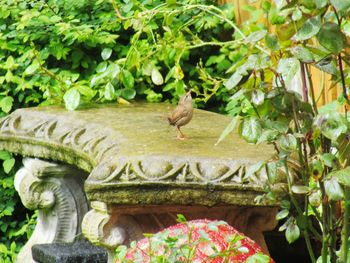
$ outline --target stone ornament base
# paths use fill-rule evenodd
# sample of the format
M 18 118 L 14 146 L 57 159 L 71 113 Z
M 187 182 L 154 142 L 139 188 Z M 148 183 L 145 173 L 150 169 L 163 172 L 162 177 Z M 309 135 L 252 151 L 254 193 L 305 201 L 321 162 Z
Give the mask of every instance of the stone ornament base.
M 83 217 L 88 210 L 88 204 L 83 189 L 83 180 L 87 175 L 78 170 L 66 165 L 62 165 L 44 161 L 37 159 L 26 158 L 23 163 L 24 167 L 19 170 L 15 176 L 15 187 L 20 196 L 21 200 L 25 207 L 32 210 L 39 209 L 36 227 L 31 237 L 22 249 L 17 257 L 16 261 L 20 263 L 26 263 L 35 262 L 32 258 L 31 249 L 33 245 L 58 242 L 72 242 L 77 236 L 81 234 L 81 222 Z
M 106 263 L 108 259 L 107 257 L 107 253 L 104 249 L 91 245 L 91 243 L 85 240 L 79 240 L 72 243 L 56 243 L 50 244 L 34 245 L 32 248 L 33 259 L 39 263 L 74 263 L 72 262 L 80 263 L 84 262 L 99 263 Z
M 111 254 L 119 244 L 129 244 L 131 241 L 143 239 L 143 233 L 157 233 L 165 228 L 176 224 L 177 214 L 181 213 L 185 216 L 187 220 L 203 219 L 218 220 L 223 220 L 258 243 L 267 254 L 268 249 L 262 232 L 273 230 L 277 224 L 275 217 L 277 210 L 275 207 L 244 207 L 222 206 L 210 208 L 202 206 L 117 206 L 109 205 L 99 202 L 92 202 L 92 209 L 88 212 L 84 218 L 82 226 L 84 235 L 91 241 L 96 244 L 110 248 Z

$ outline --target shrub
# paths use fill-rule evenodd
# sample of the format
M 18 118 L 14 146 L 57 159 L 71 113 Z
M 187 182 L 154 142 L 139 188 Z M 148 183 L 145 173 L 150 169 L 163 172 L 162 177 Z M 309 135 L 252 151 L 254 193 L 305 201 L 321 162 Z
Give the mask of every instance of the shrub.
M 118 263 L 145 262 L 153 263 L 160 262 L 168 263 L 177 262 L 195 262 L 222 263 L 226 262 L 249 263 L 273 263 L 274 261 L 268 256 L 263 253 L 261 248 L 256 243 L 233 228 L 223 221 L 195 220 L 187 222 L 182 215 L 178 215 L 179 224 L 167 228 L 153 235 L 148 235 L 143 239 L 137 242 L 133 242 L 128 250 L 125 246 L 118 246 L 116 255 Z

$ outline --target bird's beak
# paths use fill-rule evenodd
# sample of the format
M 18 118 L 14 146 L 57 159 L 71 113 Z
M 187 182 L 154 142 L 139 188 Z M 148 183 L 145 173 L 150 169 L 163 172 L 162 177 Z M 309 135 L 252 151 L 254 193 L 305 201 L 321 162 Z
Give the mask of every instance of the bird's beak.
M 186 96 L 190 95 L 192 91 L 191 88 L 186 94 Z

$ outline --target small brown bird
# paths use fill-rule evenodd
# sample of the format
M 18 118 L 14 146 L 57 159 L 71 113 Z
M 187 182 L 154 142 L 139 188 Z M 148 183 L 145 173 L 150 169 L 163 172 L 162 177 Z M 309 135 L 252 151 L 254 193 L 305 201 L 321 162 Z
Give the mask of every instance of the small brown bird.
M 169 124 L 175 126 L 177 130 L 177 139 L 183 140 L 186 139 L 185 135 L 181 132 L 180 127 L 185 125 L 187 124 L 191 121 L 193 114 L 193 108 L 192 103 L 191 90 L 181 97 L 176 108 L 175 108 L 170 117 L 168 117 Z

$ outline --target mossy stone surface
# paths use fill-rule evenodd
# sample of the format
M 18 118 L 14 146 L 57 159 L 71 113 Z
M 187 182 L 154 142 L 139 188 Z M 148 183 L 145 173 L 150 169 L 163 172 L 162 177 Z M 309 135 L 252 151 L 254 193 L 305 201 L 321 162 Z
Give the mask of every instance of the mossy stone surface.
M 57 106 L 20 109 L 0 120 L 0 148 L 23 155 L 64 162 L 73 165 L 90 173 L 85 185 L 85 190 L 90 200 L 97 200 L 115 204 L 170 204 L 201 205 L 232 204 L 256 205 L 253 199 L 263 191 L 263 185 L 267 178 L 264 169 L 248 178 L 245 177 L 247 169 L 259 161 L 270 159 L 273 153 L 272 147 L 265 145 L 251 145 L 242 140 L 236 133 L 231 134 L 217 146 L 215 144 L 221 133 L 231 120 L 230 117 L 202 110 L 195 110 L 192 121 L 182 129 L 189 139 L 182 141 L 176 140 L 175 128 L 169 125 L 166 118 L 175 107 L 168 104 L 135 103 L 130 105 L 99 105 L 71 112 Z M 272 203 L 261 203 L 266 206 Z

